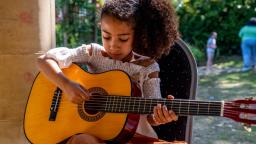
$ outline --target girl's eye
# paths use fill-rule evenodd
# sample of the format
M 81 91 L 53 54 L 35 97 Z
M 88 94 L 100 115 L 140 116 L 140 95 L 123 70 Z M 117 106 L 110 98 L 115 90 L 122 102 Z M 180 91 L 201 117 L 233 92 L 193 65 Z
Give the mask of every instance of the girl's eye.
M 106 40 L 109 40 L 111 38 L 109 37 L 104 37 L 104 36 L 102 37 Z
M 121 42 L 125 42 L 129 40 L 126 38 L 127 39 L 122 38 L 124 39 L 121 38 L 119 39 Z

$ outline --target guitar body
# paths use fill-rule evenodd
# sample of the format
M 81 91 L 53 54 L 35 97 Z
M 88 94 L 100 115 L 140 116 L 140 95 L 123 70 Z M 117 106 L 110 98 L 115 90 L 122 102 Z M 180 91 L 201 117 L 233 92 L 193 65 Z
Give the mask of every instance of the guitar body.
M 67 96 L 59 91 L 58 91 L 56 86 L 46 79 L 43 74 L 39 73 L 35 80 L 30 93 L 26 108 L 24 122 L 24 128 L 26 136 L 31 143 L 41 144 L 54 144 L 60 142 L 73 135 L 81 133 L 89 133 L 104 140 L 125 141 L 129 140 L 135 132 L 138 124 L 139 118 L 139 114 L 109 113 L 94 111 L 87 111 L 82 104 L 74 104 L 67 100 Z M 132 96 L 133 87 L 130 79 L 128 75 L 121 71 L 110 71 L 98 74 L 87 73 L 78 66 L 73 64 L 70 68 L 62 70 L 68 78 L 79 83 L 80 84 L 90 91 L 90 93 L 96 96 L 102 94 L 124 96 Z M 52 118 L 50 108 L 55 108 L 57 107 L 57 111 Z M 55 107 L 51 105 L 58 103 Z

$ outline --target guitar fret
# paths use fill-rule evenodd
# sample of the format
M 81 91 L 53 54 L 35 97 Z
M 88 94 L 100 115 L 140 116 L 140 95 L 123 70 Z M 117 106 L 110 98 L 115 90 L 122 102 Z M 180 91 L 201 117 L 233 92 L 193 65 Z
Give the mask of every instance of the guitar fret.
M 188 107 L 188 111 L 187 114 L 190 114 L 190 101 L 188 101 L 189 103 Z
M 132 111 L 134 112 L 135 103 L 135 99 L 133 99 L 133 103 L 132 107 L 133 107 Z
M 199 103 L 196 104 L 198 104 L 197 111 L 197 116 L 199 112 L 199 107 L 200 107 Z
M 118 112 L 119 107 L 118 104 L 119 104 L 117 98 L 116 100 L 117 97 L 114 98 L 115 108 L 113 112 Z
M 124 108 L 123 106 L 123 112 L 125 112 L 126 106 L 125 108 L 126 104 L 126 98 L 124 98 L 124 103 L 123 104 Z
M 114 110 L 115 108 L 116 110 L 115 105 L 115 97 L 114 95 L 112 102 L 113 102 L 112 106 L 113 104 L 112 109 L 112 113 Z
M 210 107 L 210 103 L 208 103 L 208 113 L 209 115 Z
M 130 109 L 130 96 L 128 99 L 128 105 L 127 103 L 128 108 L 128 112 L 132 111 Z
M 139 113 L 140 111 L 140 100 L 138 103 L 138 108 L 137 112 Z
M 123 97 L 119 98 L 122 100 L 119 102 L 120 108 L 119 107 L 120 111 L 120 112 L 124 112 L 124 106 L 125 108 L 124 99 Z
M 105 107 L 105 111 L 107 111 L 108 101 L 108 97 L 106 97 L 106 102 Z
M 117 103 L 117 107 L 116 111 L 119 112 L 121 112 L 122 108 L 121 105 L 122 101 L 122 97 L 118 97 L 120 98 L 116 101 Z
M 116 101 L 117 103 L 117 107 L 116 111 L 119 112 L 121 112 L 121 107 L 122 109 L 121 105 L 122 101 L 122 97 L 118 97 L 120 98 Z
M 147 100 L 145 98 L 144 101 L 143 113 L 145 113 L 145 109 L 147 102 Z
M 109 108 L 109 112 L 111 112 L 112 111 L 114 106 L 113 103 L 113 97 L 111 97 L 110 102 Z
M 173 99 L 171 102 L 171 110 L 173 110 Z
M 122 98 L 121 96 L 120 99 L 117 104 L 118 108 L 117 107 L 117 112 L 121 112 L 121 108 Z
M 179 110 L 178 114 L 180 114 L 180 112 L 181 100 L 180 101 L 179 106 Z

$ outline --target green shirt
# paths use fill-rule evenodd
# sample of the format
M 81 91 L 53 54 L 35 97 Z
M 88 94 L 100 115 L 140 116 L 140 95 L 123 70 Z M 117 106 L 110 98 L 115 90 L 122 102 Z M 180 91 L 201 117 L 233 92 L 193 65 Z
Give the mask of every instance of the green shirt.
M 239 33 L 239 37 L 243 38 L 242 39 L 242 40 L 249 39 L 256 39 L 256 26 L 246 26 L 242 27 Z

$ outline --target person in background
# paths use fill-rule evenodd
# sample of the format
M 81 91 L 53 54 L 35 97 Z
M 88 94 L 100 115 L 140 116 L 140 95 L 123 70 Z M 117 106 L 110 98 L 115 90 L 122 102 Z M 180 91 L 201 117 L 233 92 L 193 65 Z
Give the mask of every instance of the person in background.
M 206 46 L 207 57 L 206 72 L 207 73 L 209 73 L 211 71 L 213 63 L 214 55 L 215 55 L 215 51 L 217 47 L 216 38 L 217 40 L 217 32 L 212 32 L 207 41 L 207 48 Z
M 239 36 L 241 39 L 241 47 L 242 51 L 243 63 L 242 71 L 245 72 L 250 70 L 254 67 L 255 72 L 256 70 L 256 17 L 252 17 L 246 24 L 246 25 L 241 28 L 239 32 Z

